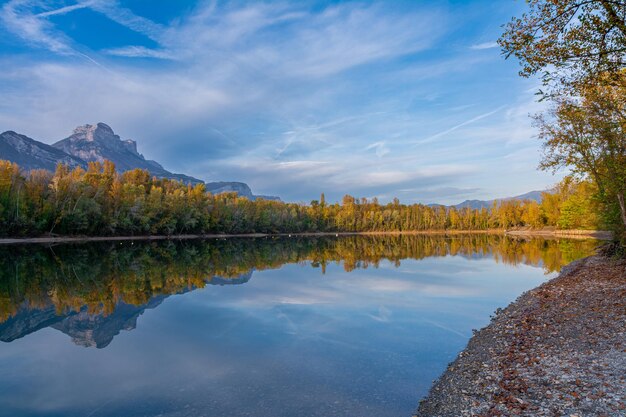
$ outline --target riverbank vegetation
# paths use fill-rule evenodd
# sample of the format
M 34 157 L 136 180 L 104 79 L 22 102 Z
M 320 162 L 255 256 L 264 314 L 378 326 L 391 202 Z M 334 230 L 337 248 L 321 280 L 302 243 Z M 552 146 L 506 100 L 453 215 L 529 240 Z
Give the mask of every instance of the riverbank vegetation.
M 539 74 L 544 86 L 538 94 L 549 103 L 547 110 L 535 116 L 545 151 L 541 168 L 549 170 L 567 169 L 577 178 L 594 184 L 593 198 L 598 215 L 612 228 L 623 249 L 626 239 L 626 1 L 588 0 L 529 0 L 526 13 L 512 19 L 499 41 L 506 57 L 516 56 L 522 67 L 520 75 L 530 77 Z
M 543 202 L 507 200 L 494 203 L 492 207 L 478 209 L 423 205 L 419 204 L 405 205 L 396 200 L 383 205 L 375 199 L 356 198 L 346 195 L 340 203 L 327 204 L 324 196 L 307 204 L 289 203 L 259 199 L 255 201 L 229 193 L 214 195 L 206 192 L 203 185 L 190 186 L 173 180 L 153 178 L 147 171 L 139 169 L 118 173 L 111 162 L 91 162 L 86 170 L 79 168 L 72 170 L 60 164 L 54 173 L 42 170 L 22 172 L 17 164 L 0 160 L 0 236 L 81 235 L 95 236 L 201 234 L 226 233 L 377 232 L 399 231 L 508 229 L 517 227 L 575 229 L 600 229 L 603 219 L 598 217 L 595 197 L 597 190 L 592 182 L 567 178 L 551 192 L 544 193 Z

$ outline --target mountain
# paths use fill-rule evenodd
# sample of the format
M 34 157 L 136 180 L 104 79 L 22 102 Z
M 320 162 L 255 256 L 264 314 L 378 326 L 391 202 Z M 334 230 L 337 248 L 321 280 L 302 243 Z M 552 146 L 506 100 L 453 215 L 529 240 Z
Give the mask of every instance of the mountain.
M 510 198 L 508 199 L 525 200 L 533 200 L 539 203 L 541 203 L 541 202 L 543 198 L 542 194 L 545 192 L 550 192 L 550 190 L 545 190 L 543 191 L 531 191 L 527 193 Z
M 205 189 L 213 194 L 218 194 L 228 192 L 236 192 L 240 196 L 246 197 L 252 200 L 259 198 L 263 199 L 268 200 L 280 201 L 280 198 L 275 196 L 255 195 L 252 192 L 250 188 L 246 183 L 238 182 L 210 182 L 205 184 Z
M 167 171 L 158 162 L 151 160 L 147 160 L 137 150 L 137 143 L 132 140 L 123 140 L 107 125 L 101 122 L 94 125 L 85 125 L 75 128 L 71 136 L 55 143 L 51 146 L 84 161 L 96 161 L 103 162 L 107 160 L 114 162 L 118 171 L 122 172 L 138 168 L 147 170 L 153 175 L 160 178 L 168 178 L 194 184 L 202 183 L 204 181 L 182 174 L 178 174 Z
M 466 200 L 461 203 L 455 205 L 447 206 L 448 207 L 453 207 L 457 209 L 468 207 L 474 209 L 488 208 L 492 207 L 494 202 L 498 201 L 520 200 L 518 201 L 528 200 L 532 200 L 541 203 L 542 199 L 542 193 L 546 191 L 532 191 L 527 193 L 512 197 L 509 197 L 492 200 Z M 440 204 L 430 204 L 430 206 L 443 206 Z
M 114 311 L 108 314 L 101 313 L 93 314 L 89 312 L 87 307 L 83 307 L 78 311 L 72 311 L 59 313 L 51 299 L 40 301 L 39 306 L 34 308 L 28 303 L 24 303 L 16 314 L 0 324 L 0 341 L 8 343 L 49 327 L 60 331 L 70 336 L 76 345 L 87 347 L 106 348 L 122 330 L 130 331 L 136 328 L 138 319 L 147 309 L 155 309 L 168 297 L 175 294 L 183 294 L 197 289 L 197 287 L 190 287 L 181 291 L 152 297 L 145 304 L 135 305 L 119 302 L 115 307 Z M 210 285 L 241 285 L 246 283 L 252 278 L 253 270 L 235 277 L 228 277 L 213 276 L 206 279 L 206 283 Z
M 52 303 L 46 303 L 46 306 L 41 306 L 33 308 L 24 303 L 16 314 L 0 324 L 0 341 L 8 343 L 21 338 L 27 335 L 48 327 L 66 318 L 68 315 L 58 315 Z
M 121 330 L 130 331 L 135 329 L 137 325 L 137 319 L 144 313 L 146 309 L 153 309 L 159 306 L 167 296 L 163 295 L 151 298 L 147 303 L 137 306 L 121 302 L 116 305 L 115 310 L 110 314 L 90 314 L 85 308 L 76 314 L 69 315 L 64 319 L 49 326 L 68 335 L 76 345 L 86 347 L 95 347 L 99 349 L 104 348 L 110 344 L 115 336 L 119 334 Z
M 51 146 L 12 131 L 8 131 L 0 134 L 0 158 L 17 163 L 23 170 L 42 169 L 53 171 L 58 163 L 64 163 L 72 168 L 79 167 L 87 168 L 87 162 L 110 160 L 115 164 L 118 171 L 122 172 L 138 168 L 146 170 L 158 178 L 167 178 L 181 181 L 185 183 L 197 184 L 205 183 L 201 180 L 187 175 L 170 172 L 157 162 L 152 160 L 148 160 L 138 152 L 136 142 L 129 139 L 122 140 L 109 125 L 100 122 L 94 125 L 87 124 L 76 128 L 70 136 L 57 142 Z M 269 200 L 281 200 L 277 197 L 271 196 L 255 196 L 247 184 L 240 182 L 209 182 L 205 184 L 207 191 L 216 194 L 227 192 L 236 192 L 240 195 L 253 200 L 259 197 Z
M 239 196 L 247 197 L 251 199 L 255 199 L 250 188 L 247 184 L 240 182 L 211 182 L 205 184 L 206 190 L 214 194 L 218 194 L 228 192 L 237 192 Z
M 211 285 L 217 285 L 221 286 L 228 285 L 238 285 L 247 283 L 252 277 L 254 270 L 253 268 L 250 272 L 243 273 L 236 277 L 228 277 L 214 276 L 207 282 Z
M 44 169 L 54 171 L 57 163 L 61 162 L 73 168 L 80 166 L 86 167 L 85 161 L 68 154 L 61 150 L 12 131 L 8 131 L 0 134 L 0 158 L 8 160 L 18 164 L 22 168 L 26 170 L 39 169 Z

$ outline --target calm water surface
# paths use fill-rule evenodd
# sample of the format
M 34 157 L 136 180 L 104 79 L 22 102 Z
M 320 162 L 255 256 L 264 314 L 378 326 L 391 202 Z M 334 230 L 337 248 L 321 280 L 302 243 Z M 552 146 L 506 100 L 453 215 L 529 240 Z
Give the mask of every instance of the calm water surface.
M 433 382 L 466 344 L 473 330 L 487 324 L 493 311 L 551 277 L 564 264 L 591 253 L 597 242 L 541 239 L 522 240 L 498 236 L 477 235 L 448 237 L 432 236 L 242 239 L 203 241 L 4 246 L 0 250 L 0 416 L 410 416 Z

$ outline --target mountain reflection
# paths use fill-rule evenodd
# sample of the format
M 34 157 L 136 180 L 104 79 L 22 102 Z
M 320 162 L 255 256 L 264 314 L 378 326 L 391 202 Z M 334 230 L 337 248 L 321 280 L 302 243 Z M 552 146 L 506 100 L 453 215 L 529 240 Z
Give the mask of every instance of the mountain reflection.
M 154 242 L 113 242 L 49 246 L 27 245 L 0 247 L 0 341 L 10 342 L 47 327 L 56 329 L 70 336 L 78 346 L 105 348 L 120 331 L 134 329 L 138 318 L 145 310 L 158 307 L 167 297 L 211 285 L 230 285 L 243 284 L 250 280 L 254 270 L 277 268 L 287 263 L 303 263 L 325 271 L 326 265 L 332 262 L 342 263 L 346 273 L 358 268 L 377 267 L 381 261 L 388 260 L 398 265 L 404 259 L 419 259 L 449 255 L 470 258 L 492 257 L 498 262 L 515 265 L 524 264 L 543 267 L 546 272 L 554 272 L 573 260 L 591 254 L 598 243 L 592 240 L 569 240 L 523 239 L 494 235 L 481 234 L 451 236 L 421 235 L 267 238 L 247 238 Z

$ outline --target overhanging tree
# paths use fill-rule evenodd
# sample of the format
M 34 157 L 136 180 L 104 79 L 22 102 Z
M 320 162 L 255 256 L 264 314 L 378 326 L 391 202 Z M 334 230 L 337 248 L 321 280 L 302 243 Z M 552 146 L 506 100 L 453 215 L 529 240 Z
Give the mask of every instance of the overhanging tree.
M 626 205 L 624 199 L 626 187 L 626 73 L 621 71 L 613 76 L 610 84 L 601 82 L 594 85 L 589 84 L 580 89 L 580 97 L 563 97 L 556 99 L 552 108 L 546 113 L 535 117 L 544 143 L 544 158 L 540 167 L 546 169 L 557 169 L 561 167 L 570 167 L 575 174 L 591 177 L 597 185 L 600 198 L 610 206 L 617 204 L 622 229 L 626 229 Z
M 626 206 L 624 200 L 626 184 L 626 38 L 626 0 L 528 0 L 528 11 L 507 24 L 499 43 L 506 57 L 516 56 L 522 67 L 520 75 L 527 77 L 539 74 L 546 90 L 539 93 L 553 102 L 549 111 L 536 117 L 544 144 L 545 155 L 541 167 L 545 169 L 570 168 L 575 174 L 592 179 L 596 184 L 601 198 L 606 204 L 605 216 L 610 217 L 612 207 L 618 207 L 614 224 L 618 232 L 626 231 Z
M 572 88 L 576 89 L 579 85 L 598 81 L 600 77 L 607 81 L 606 74 L 616 74 L 626 66 L 626 0 L 527 0 L 529 10 L 520 17 L 514 17 L 505 27 L 505 32 L 498 41 L 506 57 L 516 56 L 522 66 L 520 75 L 528 77 L 539 74 L 548 91 L 541 93 L 548 95 Z

